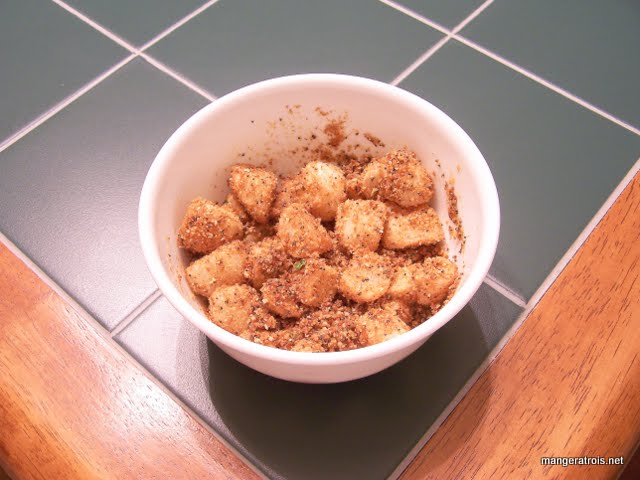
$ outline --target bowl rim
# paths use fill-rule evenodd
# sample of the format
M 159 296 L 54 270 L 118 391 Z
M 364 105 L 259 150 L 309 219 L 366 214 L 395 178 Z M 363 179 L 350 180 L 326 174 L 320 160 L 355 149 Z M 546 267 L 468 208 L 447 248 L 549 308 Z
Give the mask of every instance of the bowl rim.
M 428 101 L 399 87 L 368 78 L 334 73 L 307 73 L 273 78 L 255 83 L 231 92 L 203 107 L 183 123 L 169 138 L 157 154 L 146 176 L 141 193 L 138 212 L 139 235 L 144 257 L 151 274 L 160 290 L 174 307 L 195 326 L 215 342 L 243 354 L 265 360 L 307 366 L 324 366 L 359 363 L 390 355 L 427 339 L 456 315 L 470 300 L 482 284 L 488 272 L 496 252 L 500 226 L 500 209 L 497 189 L 489 167 L 480 151 L 468 134 L 448 115 Z M 153 234 L 159 181 L 163 178 L 173 155 L 189 132 L 194 129 L 217 111 L 258 94 L 292 87 L 299 88 L 306 85 L 320 87 L 329 85 L 366 89 L 400 103 L 408 108 L 420 110 L 428 116 L 435 117 L 448 134 L 460 143 L 469 162 L 464 168 L 470 168 L 472 177 L 482 179 L 482 189 L 480 197 L 480 211 L 484 212 L 477 258 L 469 268 L 468 276 L 447 304 L 425 322 L 410 331 L 381 343 L 353 350 L 337 352 L 294 352 L 260 345 L 235 335 L 216 325 L 188 302 L 171 280 L 170 273 L 163 266 L 158 247 L 159 239 Z

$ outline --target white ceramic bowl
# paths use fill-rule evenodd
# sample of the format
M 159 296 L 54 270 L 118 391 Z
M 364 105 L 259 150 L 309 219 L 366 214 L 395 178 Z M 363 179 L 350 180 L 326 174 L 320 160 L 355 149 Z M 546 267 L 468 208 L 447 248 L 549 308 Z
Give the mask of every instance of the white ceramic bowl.
M 481 285 L 495 254 L 499 231 L 499 202 L 494 180 L 482 155 L 468 135 L 447 115 L 425 100 L 396 87 L 369 79 L 333 74 L 304 74 L 267 80 L 230 93 L 202 109 L 185 122 L 169 139 L 158 154 L 149 171 L 142 190 L 139 209 L 139 229 L 143 251 L 151 273 L 160 289 L 175 308 L 223 350 L 238 361 L 265 374 L 292 381 L 315 383 L 342 382 L 367 376 L 393 365 L 413 352 L 463 308 Z M 440 311 L 420 326 L 387 342 L 352 351 L 329 353 L 306 353 L 285 351 L 255 344 L 229 333 L 208 320 L 202 312 L 202 304 L 191 293 L 182 276 L 187 259 L 177 246 L 176 233 L 188 202 L 198 194 L 221 202 L 226 194 L 227 167 L 239 161 L 257 162 L 272 158 L 277 170 L 290 171 L 293 167 L 291 150 L 309 143 L 307 133 L 314 129 L 320 132 L 327 119 L 323 111 L 337 115 L 346 114 L 346 127 L 374 134 L 386 143 L 385 150 L 406 145 L 416 152 L 428 169 L 435 171 L 436 192 L 434 206 L 442 218 L 448 218 L 443 176 L 454 179 L 460 215 L 467 238 L 463 251 L 449 238 L 449 244 L 463 273 L 458 291 Z M 353 133 L 345 144 L 356 142 L 369 143 Z

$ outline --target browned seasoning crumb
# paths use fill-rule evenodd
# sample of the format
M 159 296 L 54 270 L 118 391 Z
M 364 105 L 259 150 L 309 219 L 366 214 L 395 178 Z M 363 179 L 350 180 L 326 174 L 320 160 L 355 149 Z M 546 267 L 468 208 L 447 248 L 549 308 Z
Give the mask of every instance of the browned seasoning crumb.
M 331 113 L 318 107 L 316 113 L 329 119 L 321 133 L 292 131 L 301 144 L 289 150 L 268 147 L 259 153 L 250 147 L 238 155 L 263 160 L 259 166 L 240 164 L 231 168 L 233 192 L 221 206 L 199 197 L 190 205 L 178 235 L 179 246 L 190 250 L 190 285 L 208 301 L 207 313 L 211 321 L 245 339 L 266 346 L 300 352 L 335 352 L 365 347 L 397 336 L 425 322 L 446 303 L 456 290 L 459 280 L 457 268 L 448 258 L 447 244 L 440 237 L 441 222 L 427 203 L 431 195 L 433 172 L 417 169 L 418 161 L 412 151 L 404 149 L 373 156 L 370 147 L 345 141 L 345 118 L 331 119 Z M 368 168 L 374 161 L 386 179 L 373 188 L 370 197 L 349 197 L 350 182 L 360 182 L 364 174 L 375 180 L 375 169 Z M 274 158 L 286 151 L 303 169 L 287 176 L 273 171 Z M 448 182 L 446 188 L 450 219 L 457 225 L 456 234 L 464 240 L 452 183 Z M 362 133 L 373 147 L 383 147 L 384 143 L 372 133 Z M 286 105 L 286 112 L 292 114 L 301 105 Z M 289 125 L 280 117 L 276 122 Z M 423 227 L 433 233 L 420 232 Z
M 335 119 L 326 124 L 324 128 L 324 132 L 328 137 L 328 143 L 331 147 L 336 148 L 345 140 L 346 136 L 344 128 L 345 121 L 344 117 L 339 119 Z
M 368 132 L 366 132 L 363 134 L 365 138 L 375 146 L 378 147 L 384 147 L 385 145 L 382 141 L 382 140 L 372 134 Z
M 447 198 L 447 202 L 448 216 L 452 223 L 449 227 L 449 234 L 460 243 L 460 251 L 463 251 L 466 243 L 466 239 L 461 219 L 460 219 L 458 207 L 458 199 L 455 190 L 454 184 L 452 180 L 445 182 L 445 190 Z

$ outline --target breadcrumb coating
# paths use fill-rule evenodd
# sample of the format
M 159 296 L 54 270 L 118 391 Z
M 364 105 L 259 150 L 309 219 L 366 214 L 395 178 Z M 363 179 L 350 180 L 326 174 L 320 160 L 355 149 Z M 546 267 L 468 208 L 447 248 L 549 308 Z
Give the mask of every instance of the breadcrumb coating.
M 247 340 L 266 346 L 300 352 L 336 352 L 365 347 L 386 341 L 404 333 L 424 322 L 449 300 L 458 286 L 460 274 L 455 263 L 448 259 L 442 222 L 429 202 L 433 195 L 433 179 L 412 151 L 400 149 L 375 158 L 325 152 L 292 176 L 281 180 L 268 168 L 242 164 L 231 166 L 228 184 L 231 190 L 221 206 L 199 196 L 190 203 L 178 232 L 178 245 L 195 255 L 184 275 L 192 291 L 208 300 L 207 315 L 215 324 Z
M 185 216 L 178 232 L 178 243 L 180 247 L 197 254 L 207 254 L 224 244 L 242 237 L 243 233 L 243 226 L 238 216 L 227 208 L 223 207 L 201 197 L 196 197 L 188 206 Z

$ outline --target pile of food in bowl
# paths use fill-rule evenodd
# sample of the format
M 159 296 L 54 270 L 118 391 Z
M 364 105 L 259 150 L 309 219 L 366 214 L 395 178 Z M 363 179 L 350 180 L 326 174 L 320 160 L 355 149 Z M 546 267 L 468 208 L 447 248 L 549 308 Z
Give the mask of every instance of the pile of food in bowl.
M 207 300 L 206 314 L 210 320 L 227 331 L 258 344 L 298 352 L 333 352 L 351 350 L 379 343 L 404 333 L 426 321 L 451 298 L 459 282 L 458 267 L 448 257 L 442 221 L 430 204 L 434 192 L 433 177 L 412 151 L 402 147 L 375 158 L 364 157 L 346 162 L 311 161 L 290 177 L 281 178 L 266 166 L 238 164 L 231 167 L 228 182 L 230 193 L 222 205 L 198 196 L 190 202 L 178 233 L 178 245 L 193 256 L 186 270 L 186 279 L 192 291 Z

